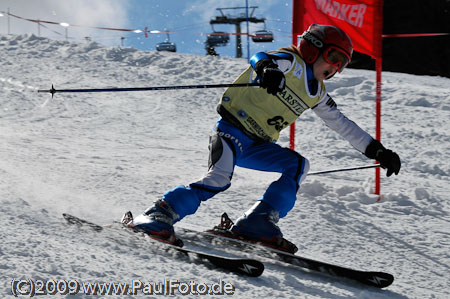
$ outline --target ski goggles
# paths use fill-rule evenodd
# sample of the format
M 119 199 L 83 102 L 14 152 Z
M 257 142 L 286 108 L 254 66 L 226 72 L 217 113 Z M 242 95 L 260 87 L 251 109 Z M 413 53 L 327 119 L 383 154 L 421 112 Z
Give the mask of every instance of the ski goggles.
M 335 46 L 330 46 L 324 50 L 322 54 L 325 61 L 330 64 L 338 67 L 338 70 L 340 74 L 349 63 L 350 61 L 350 56 L 339 48 Z

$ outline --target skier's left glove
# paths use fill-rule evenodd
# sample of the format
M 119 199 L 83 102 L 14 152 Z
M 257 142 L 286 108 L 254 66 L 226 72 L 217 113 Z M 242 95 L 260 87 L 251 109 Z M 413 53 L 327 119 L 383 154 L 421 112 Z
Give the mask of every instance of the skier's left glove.
M 379 141 L 374 139 L 367 147 L 365 151 L 365 155 L 369 158 L 379 161 L 382 168 L 387 169 L 386 174 L 389 178 L 394 172 L 397 176 L 401 167 L 401 162 L 398 154 L 389 149 L 386 149 Z
M 281 91 L 285 88 L 285 84 L 286 80 L 284 74 L 278 67 L 271 59 L 262 59 L 255 64 L 255 70 L 260 80 L 261 87 L 267 88 L 267 93 L 274 95 Z

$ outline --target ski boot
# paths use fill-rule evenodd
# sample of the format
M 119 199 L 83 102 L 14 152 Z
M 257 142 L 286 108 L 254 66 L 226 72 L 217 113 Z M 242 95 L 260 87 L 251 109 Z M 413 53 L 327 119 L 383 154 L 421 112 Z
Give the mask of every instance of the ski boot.
M 146 210 L 143 214 L 139 215 L 134 219 L 131 212 L 126 212 L 121 220 L 123 224 L 137 231 L 143 232 L 152 238 L 162 242 L 182 247 L 182 241 L 175 236 L 175 232 L 173 226 L 173 221 L 180 217 L 162 198 L 161 200 L 156 201 L 154 206 Z
M 260 244 L 269 247 L 291 253 L 295 253 L 298 249 L 295 244 L 283 238 L 281 231 L 277 224 L 279 217 L 279 213 L 275 210 L 267 203 L 263 201 L 258 201 L 254 206 L 241 217 L 236 222 L 231 228 L 231 232 L 246 240 L 255 241 Z

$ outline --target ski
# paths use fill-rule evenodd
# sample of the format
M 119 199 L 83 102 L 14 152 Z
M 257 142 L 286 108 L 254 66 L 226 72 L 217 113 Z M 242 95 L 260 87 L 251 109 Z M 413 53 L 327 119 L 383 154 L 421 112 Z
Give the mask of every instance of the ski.
M 252 277 L 258 277 L 264 272 L 264 265 L 258 260 L 247 258 L 243 258 L 227 257 L 196 250 L 184 248 L 168 244 L 161 241 L 156 241 L 159 245 L 164 247 L 169 250 L 174 250 L 198 259 L 185 259 L 190 262 L 195 262 L 195 260 L 205 260 L 218 268 L 224 269 L 239 274 L 246 275 Z M 102 226 L 69 214 L 63 213 L 64 218 L 68 224 L 82 227 L 86 227 L 94 231 L 99 232 L 103 231 L 106 227 Z
M 378 288 L 383 288 L 387 287 L 393 283 L 394 279 L 393 275 L 384 272 L 370 271 L 363 271 L 311 259 L 255 243 L 239 239 L 234 238 L 231 231 L 218 233 L 217 229 L 203 232 L 186 228 L 178 228 L 182 233 L 183 238 L 186 242 L 201 243 L 205 241 L 209 244 L 226 248 L 233 248 L 240 252 L 245 252 L 284 263 L 285 265 L 299 267 L 334 277 L 347 279 Z

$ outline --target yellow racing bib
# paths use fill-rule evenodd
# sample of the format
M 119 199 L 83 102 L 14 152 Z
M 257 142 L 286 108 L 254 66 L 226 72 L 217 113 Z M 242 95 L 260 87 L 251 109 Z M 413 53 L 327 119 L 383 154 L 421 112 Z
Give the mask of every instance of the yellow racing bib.
M 279 137 L 280 131 L 291 124 L 306 110 L 317 104 L 326 94 L 325 85 L 321 81 L 316 95 L 311 95 L 308 86 L 306 72 L 306 65 L 300 56 L 296 53 L 284 51 L 277 51 L 290 53 L 294 58 L 289 69 L 284 72 L 286 80 L 286 87 L 280 92 L 275 95 L 268 94 L 266 89 L 258 87 L 250 87 L 228 88 L 223 95 L 219 103 L 224 109 L 250 133 L 262 139 L 272 142 L 276 142 Z M 250 65 L 233 83 L 245 83 L 254 82 L 256 74 Z

